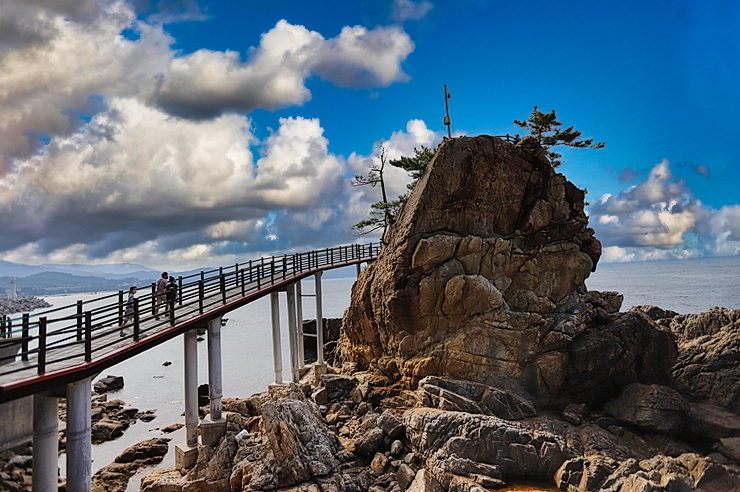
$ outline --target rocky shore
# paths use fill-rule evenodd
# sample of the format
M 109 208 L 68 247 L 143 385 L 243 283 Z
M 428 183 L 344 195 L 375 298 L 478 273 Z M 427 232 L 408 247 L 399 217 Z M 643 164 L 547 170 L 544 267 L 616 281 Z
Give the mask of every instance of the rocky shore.
M 51 305 L 42 298 L 40 298 L 33 296 L 18 296 L 13 298 L 7 297 L 0 297 L 0 315 L 9 315 L 17 313 L 26 313 L 36 309 L 51 307 Z
M 622 296 L 615 292 L 589 292 L 583 283 L 600 259 L 601 249 L 584 211 L 584 192 L 555 172 L 537 142 L 527 137 L 514 146 L 491 136 L 445 140 L 422 176 L 390 232 L 376 262 L 359 276 L 343 319 L 334 368 L 320 378 L 310 373 L 303 381 L 245 399 L 223 400 L 227 431 L 217 446 L 199 446 L 197 463 L 189 469 L 157 470 L 142 480 L 141 490 L 149 492 L 196 491 L 407 492 L 477 492 L 503 490 L 524 480 L 540 483 L 540 489 L 574 492 L 631 492 L 740 491 L 740 311 L 716 308 L 706 313 L 685 316 L 648 305 L 621 312 Z
M 128 407 L 121 399 L 109 399 L 109 393 L 122 388 L 124 384 L 123 376 L 109 376 L 100 379 L 95 383 L 91 406 L 91 434 L 92 444 L 98 444 L 118 438 L 127 429 L 138 420 L 150 421 L 157 417 L 154 410 L 141 411 L 133 407 Z M 102 491 L 125 490 L 129 477 L 139 469 L 161 461 L 168 449 L 168 439 L 159 438 L 139 443 L 126 450 L 110 465 L 100 470 L 94 477 L 95 490 Z M 0 453 L 0 491 L 31 491 L 33 452 L 32 445 L 22 449 Z M 58 417 L 61 423 L 59 434 L 59 453 L 65 452 L 66 446 L 66 399 L 59 399 Z M 66 490 L 66 482 L 63 476 L 59 478 L 59 491 Z M 170 429 L 175 430 L 179 424 L 174 424 Z

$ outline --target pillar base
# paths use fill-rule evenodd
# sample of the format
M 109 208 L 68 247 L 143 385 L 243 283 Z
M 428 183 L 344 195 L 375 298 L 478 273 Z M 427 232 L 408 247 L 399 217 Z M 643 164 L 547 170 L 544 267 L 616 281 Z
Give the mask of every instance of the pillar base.
M 196 462 L 198 454 L 198 446 L 192 447 L 188 446 L 186 442 L 175 445 L 175 464 L 176 468 L 181 469 L 185 468 L 186 469 L 192 467 Z
M 273 389 L 289 387 L 290 383 L 289 381 L 284 381 L 281 383 L 272 383 L 268 384 L 268 391 Z
M 327 368 L 327 364 L 323 363 L 323 364 L 314 363 L 312 367 L 313 372 L 316 380 L 321 382 L 321 377 L 326 374 L 327 374 L 328 370 Z
M 206 446 L 215 447 L 219 442 L 221 438 L 226 432 L 227 422 L 224 418 L 214 421 L 211 420 L 211 416 L 207 415 L 201 422 L 199 427 L 200 429 L 201 444 Z

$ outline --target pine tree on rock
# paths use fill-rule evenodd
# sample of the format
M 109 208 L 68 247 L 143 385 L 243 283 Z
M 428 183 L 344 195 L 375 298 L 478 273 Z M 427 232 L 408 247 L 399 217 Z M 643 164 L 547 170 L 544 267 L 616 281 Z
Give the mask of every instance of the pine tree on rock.
M 573 125 L 563 130 L 559 129 L 564 124 L 558 120 L 554 109 L 548 113 L 544 113 L 538 110 L 538 106 L 536 104 L 532 112 L 526 121 L 514 120 L 514 124 L 530 131 L 530 135 L 535 138 L 546 151 L 553 167 L 556 168 L 563 163 L 560 159 L 562 155 L 550 150 L 551 147 L 561 145 L 577 148 L 586 148 L 597 149 L 604 148 L 605 142 L 593 143 L 594 138 L 580 140 L 581 132 L 574 129 Z

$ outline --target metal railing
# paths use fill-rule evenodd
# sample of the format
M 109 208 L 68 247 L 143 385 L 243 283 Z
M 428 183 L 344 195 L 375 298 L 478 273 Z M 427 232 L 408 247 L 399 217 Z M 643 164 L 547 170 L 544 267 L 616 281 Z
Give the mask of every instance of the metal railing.
M 381 247 L 380 243 L 349 245 L 275 257 L 261 258 L 184 277 L 178 277 L 175 295 L 167 300 L 166 316 L 155 315 L 157 308 L 156 283 L 151 283 L 151 292 L 135 299 L 131 324 L 125 328 L 132 333 L 118 336 L 124 321 L 126 300 L 123 291 L 98 298 L 32 314 L 25 313 L 15 318 L 3 316 L 0 320 L 0 380 L 5 381 L 22 379 L 91 362 L 114 351 L 121 350 L 149 335 L 171 329 L 179 323 L 202 317 L 231 302 L 263 291 L 267 293 L 275 286 L 317 271 L 375 259 Z M 63 315 L 59 312 L 71 310 L 75 313 Z

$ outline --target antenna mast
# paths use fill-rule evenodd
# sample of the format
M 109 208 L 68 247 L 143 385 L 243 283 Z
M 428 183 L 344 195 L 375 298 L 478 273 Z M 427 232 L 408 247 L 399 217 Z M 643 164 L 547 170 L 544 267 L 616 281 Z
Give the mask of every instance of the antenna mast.
M 448 90 L 446 85 L 444 85 L 445 101 L 446 115 L 443 119 L 443 122 L 446 127 L 447 125 L 448 133 L 448 138 L 451 138 L 451 134 L 450 125 L 451 125 L 449 113 L 448 100 L 450 98 L 450 94 Z

